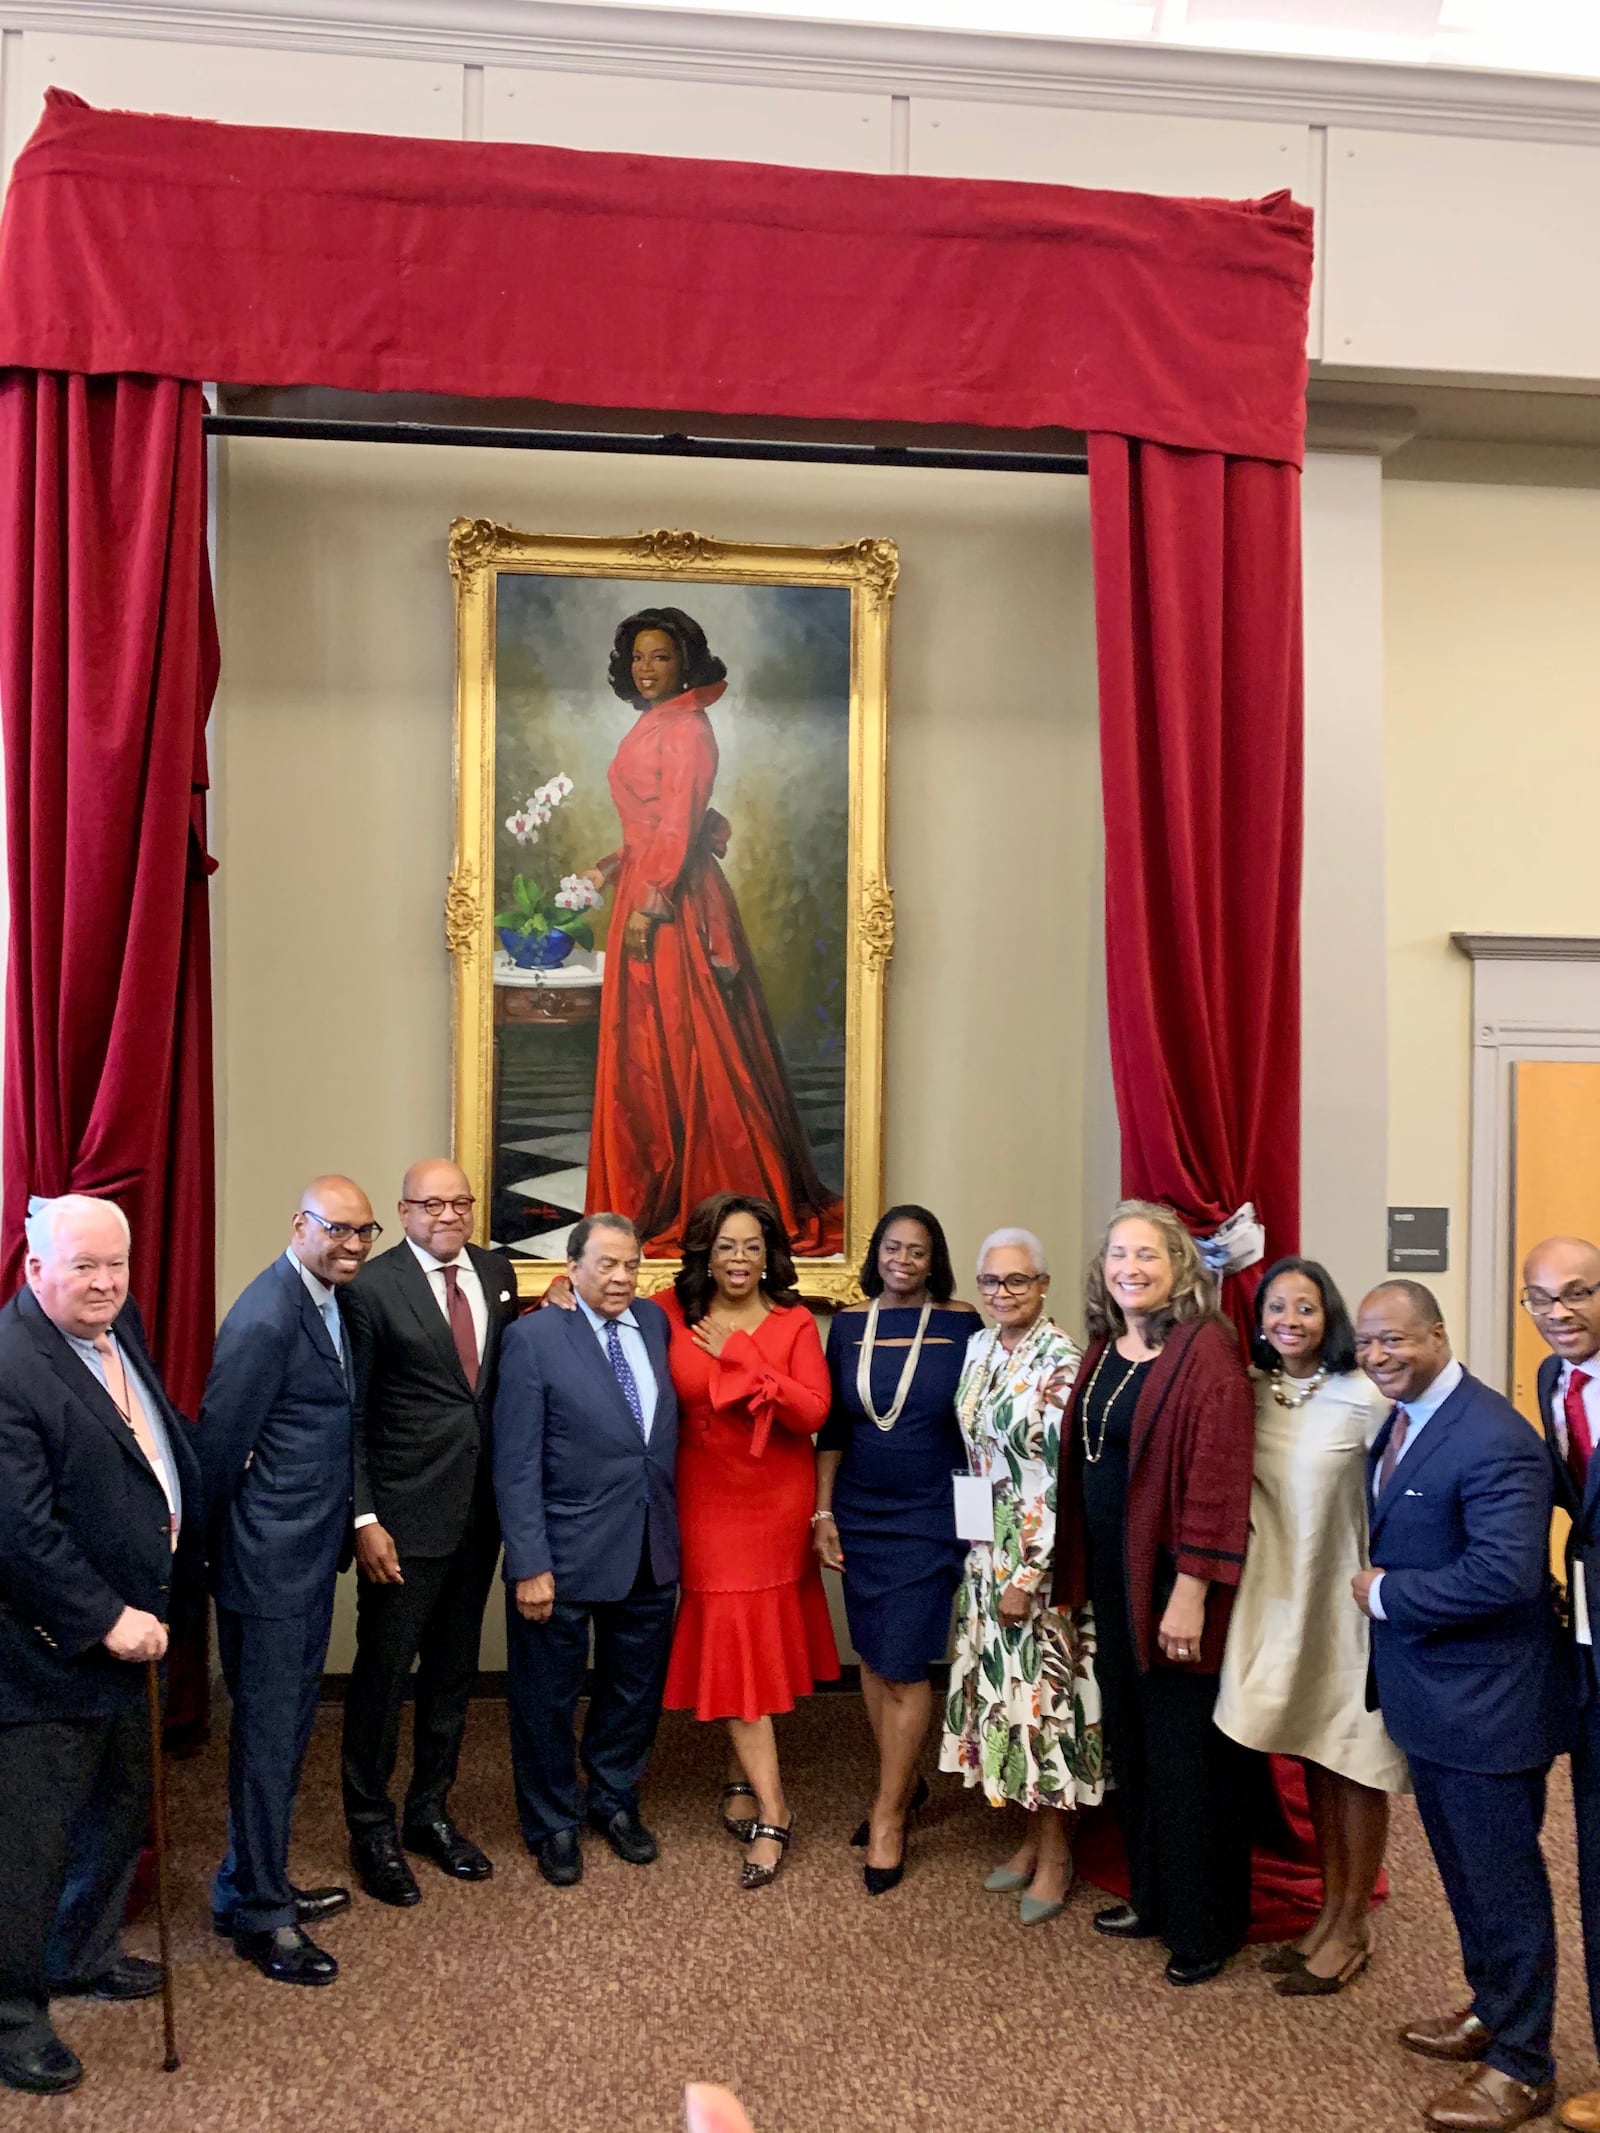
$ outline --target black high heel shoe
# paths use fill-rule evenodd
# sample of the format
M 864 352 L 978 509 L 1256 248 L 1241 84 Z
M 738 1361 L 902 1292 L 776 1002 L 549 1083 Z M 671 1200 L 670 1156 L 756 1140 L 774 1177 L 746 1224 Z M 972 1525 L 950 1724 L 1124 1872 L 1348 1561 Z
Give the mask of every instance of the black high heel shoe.
M 900 1884 L 905 1872 L 908 1838 L 908 1831 L 903 1828 L 900 1857 L 894 1865 L 887 1867 L 878 1867 L 865 1862 L 862 1870 L 865 1889 L 869 1896 L 878 1896 L 888 1892 Z
M 742 1890 L 751 1891 L 770 1885 L 776 1878 L 788 1851 L 795 1827 L 795 1816 L 792 1810 L 787 1827 L 756 1820 L 751 1841 L 770 1840 L 779 1845 L 779 1859 L 771 1866 L 759 1865 L 747 1860 L 742 1866 L 740 1884 Z
M 926 1806 L 931 1796 L 926 1778 L 920 1775 L 907 1806 L 906 1813 L 908 1820 Z M 866 1848 L 870 1837 L 870 1818 L 865 1818 L 858 1826 L 849 1839 L 852 1848 Z
M 722 1804 L 733 1796 L 744 1795 L 754 1800 L 758 1798 L 749 1784 L 742 1782 L 731 1782 L 722 1786 L 719 1805 L 720 1819 L 725 1830 L 742 1844 L 747 1845 L 751 1842 L 758 1817 L 754 1815 L 747 1817 L 730 1816 Z

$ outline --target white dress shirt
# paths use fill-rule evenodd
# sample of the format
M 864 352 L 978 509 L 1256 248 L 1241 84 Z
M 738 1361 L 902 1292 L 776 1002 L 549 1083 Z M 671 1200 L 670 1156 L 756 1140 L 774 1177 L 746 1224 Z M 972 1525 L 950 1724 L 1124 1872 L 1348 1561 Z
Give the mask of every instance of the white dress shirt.
M 1558 1448 L 1564 1463 L 1569 1456 L 1569 1436 L 1566 1418 L 1566 1398 L 1571 1376 L 1580 1371 L 1588 1378 L 1582 1390 L 1584 1411 L 1588 1421 L 1591 1447 L 1600 1446 L 1600 1353 L 1578 1362 L 1562 1360 L 1554 1395 L 1552 1423 Z
M 596 1312 L 574 1291 L 576 1304 L 596 1334 L 607 1370 L 611 1372 L 607 1328 L 613 1322 L 619 1329 L 621 1347 L 635 1380 L 640 1399 L 644 1437 L 647 1443 L 651 1436 L 658 1392 L 655 1370 L 641 1329 L 631 1307 L 614 1321 L 608 1320 Z
M 444 1271 L 447 1264 L 456 1267 L 458 1291 L 466 1298 L 471 1315 L 478 1359 L 481 1364 L 485 1352 L 488 1323 L 488 1306 L 479 1276 L 465 1248 L 453 1262 L 442 1262 L 408 1238 L 406 1243 L 427 1276 L 430 1289 L 443 1316 L 449 1322 L 449 1306 Z
M 1460 1384 L 1465 1373 L 1459 1360 L 1453 1356 L 1421 1395 L 1402 1403 L 1408 1418 L 1406 1435 L 1396 1454 L 1396 1472 L 1412 1450 L 1424 1427 Z M 1375 1620 L 1384 1621 L 1388 1619 L 1382 1607 L 1380 1595 L 1383 1575 L 1381 1571 L 1368 1590 L 1368 1611 Z M 1373 1478 L 1373 1497 L 1376 1502 L 1380 1486 L 1382 1460 Z

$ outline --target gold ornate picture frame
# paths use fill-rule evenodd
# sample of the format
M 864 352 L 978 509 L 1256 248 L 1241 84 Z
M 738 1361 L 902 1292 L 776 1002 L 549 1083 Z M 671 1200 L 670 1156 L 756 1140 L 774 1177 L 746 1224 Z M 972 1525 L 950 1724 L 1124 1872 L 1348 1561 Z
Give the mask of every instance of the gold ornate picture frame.
M 885 994 L 894 923 L 887 869 L 888 628 L 899 565 L 894 543 L 874 538 L 828 548 L 735 543 L 665 529 L 628 538 L 542 535 L 459 517 L 448 540 L 456 600 L 455 859 L 445 901 L 445 939 L 454 964 L 453 1146 L 479 1195 L 478 1239 L 510 1250 L 523 1294 L 537 1294 L 564 1264 L 564 1231 L 601 1194 L 646 1231 L 645 1291 L 663 1288 L 677 1271 L 682 1218 L 706 1190 L 769 1190 L 790 1230 L 802 1294 L 847 1302 L 882 1202 Z

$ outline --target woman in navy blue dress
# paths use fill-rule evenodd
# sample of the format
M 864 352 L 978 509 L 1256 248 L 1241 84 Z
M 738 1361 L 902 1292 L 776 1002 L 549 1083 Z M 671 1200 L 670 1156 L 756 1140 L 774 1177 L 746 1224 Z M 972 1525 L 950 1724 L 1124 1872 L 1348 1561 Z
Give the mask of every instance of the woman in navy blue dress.
M 955 1532 L 953 1474 L 966 1463 L 954 1403 L 967 1345 L 978 1321 L 971 1306 L 953 1300 L 954 1281 L 946 1239 L 937 1218 L 919 1205 L 891 1207 L 875 1228 L 860 1278 L 867 1303 L 836 1313 L 827 1340 L 834 1406 L 819 1440 L 814 1545 L 824 1566 L 840 1570 L 851 1640 L 860 1659 L 863 1697 L 879 1752 L 879 1781 L 871 1812 L 851 1841 L 865 1847 L 864 1881 L 869 1894 L 881 1894 L 899 1883 L 904 1867 L 907 1816 L 928 1796 L 915 1764 L 934 1709 L 929 1668 L 946 1657 L 952 1606 L 967 1550 Z

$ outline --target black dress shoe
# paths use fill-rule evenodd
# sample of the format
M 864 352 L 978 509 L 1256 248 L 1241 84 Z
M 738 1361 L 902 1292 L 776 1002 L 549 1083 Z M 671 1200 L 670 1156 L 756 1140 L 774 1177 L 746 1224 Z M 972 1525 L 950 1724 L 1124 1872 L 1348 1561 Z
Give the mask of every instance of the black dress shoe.
M 542 1875 L 552 1886 L 565 1887 L 576 1885 L 583 1876 L 583 1861 L 577 1830 L 567 1828 L 531 1847 Z
M 1212 1980 L 1222 1973 L 1229 1958 L 1223 1957 L 1200 1959 L 1180 1958 L 1174 1954 L 1166 1965 L 1164 1974 L 1169 1983 L 1178 1987 L 1195 1986 Z
M 51 2036 L 42 2044 L 28 2051 L 0 2055 L 0 2081 L 15 2089 L 34 2094 L 60 2094 L 74 2089 L 83 2079 L 83 2066 L 76 2054 L 57 2037 Z
M 907 1818 L 914 1816 L 929 1802 L 930 1791 L 925 1777 L 919 1775 L 916 1785 L 907 1804 L 906 1811 Z M 849 1841 L 852 1848 L 864 1848 L 868 1845 L 870 1836 L 870 1818 L 862 1820 L 850 1837 Z
M 1111 1937 L 1131 1939 L 1154 1938 L 1154 1929 L 1147 1924 L 1130 1903 L 1122 1903 L 1096 1912 L 1092 1922 L 1095 1931 Z
M 349 1889 L 340 1886 L 330 1885 L 310 1889 L 290 1888 L 295 1905 L 297 1923 L 304 1925 L 320 1924 L 323 1920 L 349 1908 L 351 1901 Z M 213 1931 L 220 1937 L 232 1939 L 236 1933 L 236 1924 L 232 1915 L 213 1911 L 212 1916 Z
M 903 1879 L 906 1864 L 907 1836 L 903 1829 L 900 1856 L 896 1863 L 888 1867 L 877 1867 L 868 1862 L 863 1865 L 863 1882 L 869 1897 L 891 1892 Z
M 398 1908 L 412 1907 L 421 1901 L 421 1890 L 400 1848 L 399 1841 L 393 1829 L 385 1828 L 351 1837 L 351 1859 L 364 1892 L 379 1902 Z
M 327 1885 L 310 1889 L 292 1888 L 297 1923 L 303 1926 L 319 1924 L 326 1919 L 349 1908 L 351 1903 L 350 1891 L 343 1886 Z
M 308 1986 L 323 1986 L 335 1981 L 340 1970 L 336 1959 L 317 1946 L 298 1925 L 282 1927 L 270 1932 L 245 1932 L 234 1935 L 235 1952 L 255 1965 L 267 1977 L 275 1981 Z
M 450 1877 L 464 1881 L 484 1881 L 493 1875 L 493 1866 L 486 1854 L 474 1843 L 463 1835 L 446 1816 L 440 1815 L 427 1822 L 408 1824 L 404 1827 L 402 1840 L 406 1849 L 429 1859 Z
M 50 1986 L 51 1997 L 86 1997 L 118 2002 L 142 2000 L 156 1996 L 162 1991 L 163 1974 L 160 1962 L 120 1953 L 107 1970 L 94 1979 L 65 1981 Z
M 654 1863 L 658 1856 L 657 1840 L 641 1821 L 635 1808 L 622 1808 L 608 1817 L 596 1810 L 591 1810 L 588 1817 L 591 1826 L 604 1836 L 614 1852 L 627 1863 L 643 1866 Z

